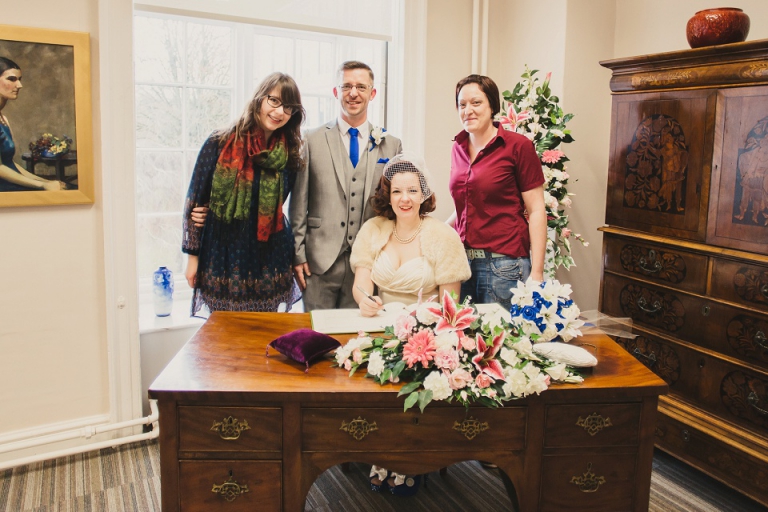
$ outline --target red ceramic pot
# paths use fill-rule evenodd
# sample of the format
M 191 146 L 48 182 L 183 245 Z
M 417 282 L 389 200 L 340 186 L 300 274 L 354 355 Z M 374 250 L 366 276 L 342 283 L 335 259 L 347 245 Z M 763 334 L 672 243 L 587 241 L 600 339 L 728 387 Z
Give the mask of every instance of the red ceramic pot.
M 703 10 L 698 12 L 688 21 L 686 29 L 687 40 L 692 48 L 741 42 L 745 40 L 748 34 L 750 26 L 750 19 L 740 8 L 723 7 Z

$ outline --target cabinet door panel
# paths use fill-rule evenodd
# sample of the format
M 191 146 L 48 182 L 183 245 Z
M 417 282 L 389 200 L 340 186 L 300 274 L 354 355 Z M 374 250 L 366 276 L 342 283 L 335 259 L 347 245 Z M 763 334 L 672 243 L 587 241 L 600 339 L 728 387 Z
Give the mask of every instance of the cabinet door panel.
M 717 245 L 768 254 L 768 86 L 720 90 L 718 117 L 723 119 L 723 142 L 715 156 L 715 167 L 712 177 L 712 199 L 710 206 L 707 242 Z
M 706 233 L 706 208 L 708 197 L 715 119 L 716 92 L 711 90 L 653 93 L 613 97 L 611 154 L 610 161 L 606 221 L 610 224 L 661 234 L 677 236 L 694 240 L 704 240 Z

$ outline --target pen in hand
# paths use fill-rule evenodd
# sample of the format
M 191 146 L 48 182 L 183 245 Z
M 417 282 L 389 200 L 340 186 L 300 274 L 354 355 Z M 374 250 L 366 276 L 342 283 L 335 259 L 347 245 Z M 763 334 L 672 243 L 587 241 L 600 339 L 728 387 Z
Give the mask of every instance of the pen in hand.
M 378 305 L 378 303 L 373 296 L 372 296 L 365 291 L 360 285 L 356 286 L 358 290 L 364 294 L 370 300 Z

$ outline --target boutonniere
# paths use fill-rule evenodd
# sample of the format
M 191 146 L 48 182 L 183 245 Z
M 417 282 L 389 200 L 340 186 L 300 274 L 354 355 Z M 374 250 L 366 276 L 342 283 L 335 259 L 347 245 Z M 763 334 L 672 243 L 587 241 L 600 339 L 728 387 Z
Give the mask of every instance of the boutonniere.
M 385 128 L 379 127 L 374 126 L 371 131 L 370 138 L 371 144 L 371 148 L 368 150 L 371 151 L 378 145 L 382 142 L 384 138 L 387 134 Z

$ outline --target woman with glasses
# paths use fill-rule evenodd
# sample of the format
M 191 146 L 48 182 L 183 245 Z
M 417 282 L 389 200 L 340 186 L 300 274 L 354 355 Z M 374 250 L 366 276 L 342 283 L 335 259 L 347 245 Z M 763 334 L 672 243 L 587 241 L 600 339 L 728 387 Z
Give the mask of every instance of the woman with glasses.
M 497 86 L 488 76 L 470 75 L 458 82 L 456 89 L 456 105 L 463 130 L 454 139 L 449 186 L 456 210 L 448 223 L 454 225 L 465 247 L 473 276 L 461 285 L 461 297 L 470 295 L 475 303 L 498 303 L 509 309 L 513 288 L 529 277 L 542 282 L 543 275 L 547 220 L 543 192 L 544 176 L 538 156 L 532 142 L 522 135 L 506 130 L 493 120 L 500 110 L 500 96 Z
M 274 73 L 264 79 L 239 119 L 230 127 L 214 132 L 204 144 L 197 158 L 185 204 L 182 250 L 189 255 L 186 273 L 187 282 L 194 290 L 191 311 L 194 316 L 205 305 L 209 310 L 250 311 L 276 311 L 281 303 L 286 303 L 288 310 L 301 296 L 293 278 L 292 265 L 294 241 L 292 230 L 283 213 L 283 204 L 290 193 L 298 172 L 303 168 L 300 126 L 304 118 L 299 89 L 294 80 L 286 74 Z M 192 219 L 193 210 L 208 206 L 204 224 L 199 224 Z

